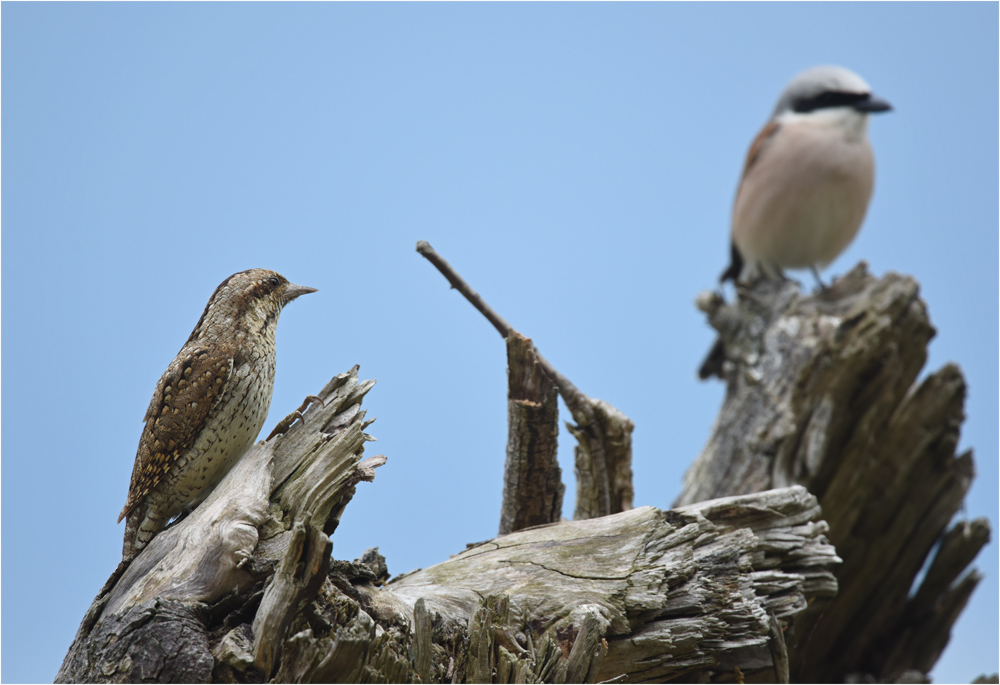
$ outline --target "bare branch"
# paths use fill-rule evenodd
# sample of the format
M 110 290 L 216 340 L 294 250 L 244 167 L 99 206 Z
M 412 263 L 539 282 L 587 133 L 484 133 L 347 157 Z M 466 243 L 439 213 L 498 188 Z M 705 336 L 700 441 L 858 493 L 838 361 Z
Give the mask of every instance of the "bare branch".
M 580 444 L 576 452 L 577 492 L 575 519 L 588 518 L 623 511 L 632 506 L 631 435 L 634 426 L 628 418 L 608 404 L 588 397 L 554 367 L 536 348 L 536 357 L 545 374 L 554 382 L 577 424 L 569 428 Z M 462 295 L 491 322 L 505 339 L 514 329 L 483 300 L 481 296 L 425 241 L 418 241 L 416 250 L 431 262 Z M 605 427 L 609 428 L 612 436 L 606 435 Z
M 480 295 L 453 269 L 449 263 L 434 250 L 430 244 L 425 241 L 418 241 L 416 250 L 436 267 L 446 278 L 454 289 L 458 290 L 469 302 L 492 323 L 502 337 L 506 339 L 513 328 L 482 299 Z

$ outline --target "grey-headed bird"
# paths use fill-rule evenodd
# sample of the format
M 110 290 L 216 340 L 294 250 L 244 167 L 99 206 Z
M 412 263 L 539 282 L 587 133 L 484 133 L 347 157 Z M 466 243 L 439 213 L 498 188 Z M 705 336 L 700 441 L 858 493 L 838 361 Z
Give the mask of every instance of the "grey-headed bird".
M 732 263 L 719 280 L 751 281 L 760 275 L 773 279 L 783 278 L 783 269 L 811 269 L 819 281 L 819 272 L 845 250 L 857 234 L 866 213 L 874 184 L 874 157 L 867 133 L 869 114 L 890 111 L 889 103 L 873 95 L 868 84 L 859 75 L 839 66 L 822 66 L 809 69 L 794 77 L 782 93 L 770 119 L 750 146 L 735 200 L 732 221 Z

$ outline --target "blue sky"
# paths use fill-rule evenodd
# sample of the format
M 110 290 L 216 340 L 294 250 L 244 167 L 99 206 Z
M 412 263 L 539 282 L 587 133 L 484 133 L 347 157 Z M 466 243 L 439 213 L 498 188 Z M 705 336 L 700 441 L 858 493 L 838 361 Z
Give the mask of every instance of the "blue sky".
M 8 435 L 3 463 L 3 681 L 51 681 L 84 612 L 119 558 L 122 528 L 113 522 L 124 503 L 143 414 L 158 377 L 188 336 L 214 287 L 233 271 L 264 266 L 320 291 L 288 307 L 279 325 L 277 382 L 266 430 L 333 375 L 360 363 L 362 377 L 380 379 L 366 401 L 378 441 L 368 449 L 389 456 L 374 484 L 361 484 L 334 539 L 334 556 L 350 559 L 378 544 L 393 574 L 427 566 L 497 532 L 506 429 L 505 352 L 500 336 L 413 250 L 417 239 L 429 240 L 487 300 L 587 394 L 609 401 L 635 420 L 636 505 L 670 506 L 683 473 L 703 446 L 722 398 L 722 384 L 697 382 L 695 371 L 714 336 L 692 304 L 726 265 L 730 205 L 745 151 L 788 79 L 803 68 L 831 62 L 856 70 L 896 108 L 870 125 L 878 165 L 875 195 L 862 234 L 826 274 L 842 273 L 864 258 L 877 275 L 892 270 L 916 276 L 937 330 L 927 369 L 957 361 L 971 385 L 961 446 L 974 448 L 979 476 L 968 499 L 968 516 L 987 516 L 998 530 L 998 4 L 108 4 L 2 4 L 2 302 L 8 333 L 3 347 Z M 975 563 L 986 574 L 934 675 L 937 682 L 962 681 L 998 670 L 998 553 L 994 542 Z M 563 430 L 560 453 L 572 513 L 572 438 Z

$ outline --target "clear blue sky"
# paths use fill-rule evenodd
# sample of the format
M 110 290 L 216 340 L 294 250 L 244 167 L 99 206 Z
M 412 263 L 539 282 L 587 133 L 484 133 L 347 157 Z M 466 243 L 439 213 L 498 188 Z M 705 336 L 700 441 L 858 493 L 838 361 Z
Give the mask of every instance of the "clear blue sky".
M 916 276 L 936 328 L 928 369 L 957 361 L 971 384 L 961 446 L 974 448 L 979 476 L 968 500 L 968 516 L 988 516 L 998 531 L 998 4 L 117 4 L 2 3 L 2 262 L 6 438 L 3 463 L 3 681 L 51 681 L 87 607 L 119 559 L 122 529 L 114 523 L 125 498 L 144 411 L 160 374 L 184 342 L 216 285 L 234 271 L 264 266 L 320 291 L 290 305 L 279 324 L 277 384 L 266 430 L 331 376 L 360 362 L 362 377 L 380 379 L 366 402 L 378 442 L 369 447 L 390 459 L 373 484 L 361 484 L 334 539 L 336 557 L 349 559 L 378 544 L 393 574 L 427 566 L 497 532 L 506 428 L 504 344 L 494 330 L 413 250 L 417 239 L 429 240 L 491 304 L 585 392 L 613 403 L 635 421 L 636 504 L 668 507 L 707 437 L 723 394 L 721 383 L 698 383 L 694 373 L 714 336 L 692 304 L 726 265 L 730 205 L 745 151 L 787 80 L 803 68 L 831 62 L 859 71 L 897 109 L 871 122 L 878 169 L 874 200 L 858 240 L 827 273 L 838 274 L 865 258 L 877 275 L 892 270 Z M 937 682 L 964 681 L 998 669 L 998 553 L 992 543 L 975 563 L 986 575 L 935 674 Z M 564 431 L 560 450 L 568 492 L 572 494 L 572 440 Z

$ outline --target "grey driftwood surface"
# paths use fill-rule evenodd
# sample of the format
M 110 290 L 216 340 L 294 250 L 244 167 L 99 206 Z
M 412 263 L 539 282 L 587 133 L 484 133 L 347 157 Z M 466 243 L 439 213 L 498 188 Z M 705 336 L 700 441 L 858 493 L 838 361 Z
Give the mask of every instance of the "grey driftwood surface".
M 746 673 L 772 674 L 771 617 L 790 623 L 814 599 L 836 594 L 835 567 L 840 561 L 827 541 L 817 502 L 803 487 L 796 487 L 706 502 L 668 511 L 645 506 L 614 515 L 531 528 L 476 545 L 445 562 L 390 582 L 385 588 L 408 608 L 421 607 L 432 619 L 433 635 L 458 635 L 469 642 L 468 649 L 438 660 L 430 679 L 448 681 L 450 668 L 472 682 L 597 682 L 618 678 L 623 682 L 656 682 L 697 671 L 703 676 L 734 674 L 736 666 Z
M 955 455 L 966 385 L 953 365 L 916 382 L 932 332 L 913 280 L 891 274 L 877 281 L 859 267 L 819 295 L 803 296 L 793 283 L 762 285 L 729 305 L 713 294 L 699 299 L 721 339 L 705 368 L 727 380 L 727 398 L 705 450 L 692 466 L 675 509 L 632 508 L 631 421 L 605 402 L 588 398 L 480 300 L 508 343 L 510 429 L 500 529 L 511 533 L 472 546 L 443 563 L 391 579 L 377 547 L 353 562 L 330 558 L 330 539 L 360 480 L 371 481 L 385 457 L 362 459 L 368 422 L 359 405 L 374 382 L 357 380 L 357 367 L 336 377 L 245 455 L 212 495 L 188 516 L 159 534 L 129 567 L 116 570 L 87 613 L 56 679 L 61 682 L 659 682 L 912 681 L 929 671 L 980 577 L 974 570 L 961 575 L 990 535 L 984 520 L 947 525 L 974 477 L 971 454 Z M 555 460 L 555 391 L 565 398 L 577 424 L 577 521 L 557 520 L 564 489 Z M 937 541 L 938 549 L 917 592 L 908 596 L 911 581 Z
M 949 364 L 918 381 L 934 331 L 914 278 L 890 273 L 876 280 L 862 263 L 826 290 L 806 296 L 794 282 L 759 284 L 729 304 L 716 293 L 704 293 L 697 302 L 721 337 L 701 373 L 725 379 L 726 398 L 705 447 L 686 474 L 684 488 L 674 505 L 800 484 L 819 497 L 831 540 L 845 564 L 836 572 L 841 590 L 835 599 L 812 606 L 785 637 L 791 657 L 791 678 L 803 682 L 844 682 L 846 678 L 892 681 L 906 671 L 928 673 L 948 641 L 951 628 L 981 577 L 974 568 L 957 581 L 989 537 L 988 520 L 961 521 L 948 528 L 975 476 L 972 452 L 956 453 L 967 385 L 958 366 Z M 939 541 L 930 569 L 914 596 L 909 596 L 913 581 Z
M 477 545 L 436 566 L 399 577 L 387 585 L 386 563 L 374 549 L 354 563 L 330 559 L 330 536 L 358 481 L 372 479 L 384 456 L 361 460 L 368 425 L 359 404 L 373 383 L 357 381 L 357 368 L 332 380 L 281 435 L 257 444 L 200 507 L 160 534 L 96 600 L 86 616 L 57 676 L 59 682 L 587 682 L 628 674 L 630 681 L 650 681 L 690 673 L 768 673 L 784 653 L 772 625 L 790 625 L 812 600 L 837 592 L 833 570 L 840 561 L 828 541 L 815 497 L 798 487 L 702 503 L 670 511 L 644 507 L 604 517 L 532 527 Z
M 209 497 L 192 513 L 156 536 L 123 572 L 117 570 L 87 612 L 56 679 L 60 682 L 208 682 L 221 663 L 211 652 L 227 654 L 242 633 L 220 635 L 219 645 L 213 642 L 212 627 L 245 617 L 260 629 L 245 652 L 261 673 L 270 673 L 289 624 L 318 591 L 313 577 L 329 560 L 329 539 L 358 481 L 374 479 L 374 469 L 386 461 L 381 454 L 361 461 L 369 423 L 359 405 L 375 381 L 358 382 L 357 367 L 332 379 L 321 391 L 278 425 L 285 434 L 258 443 L 246 453 Z

